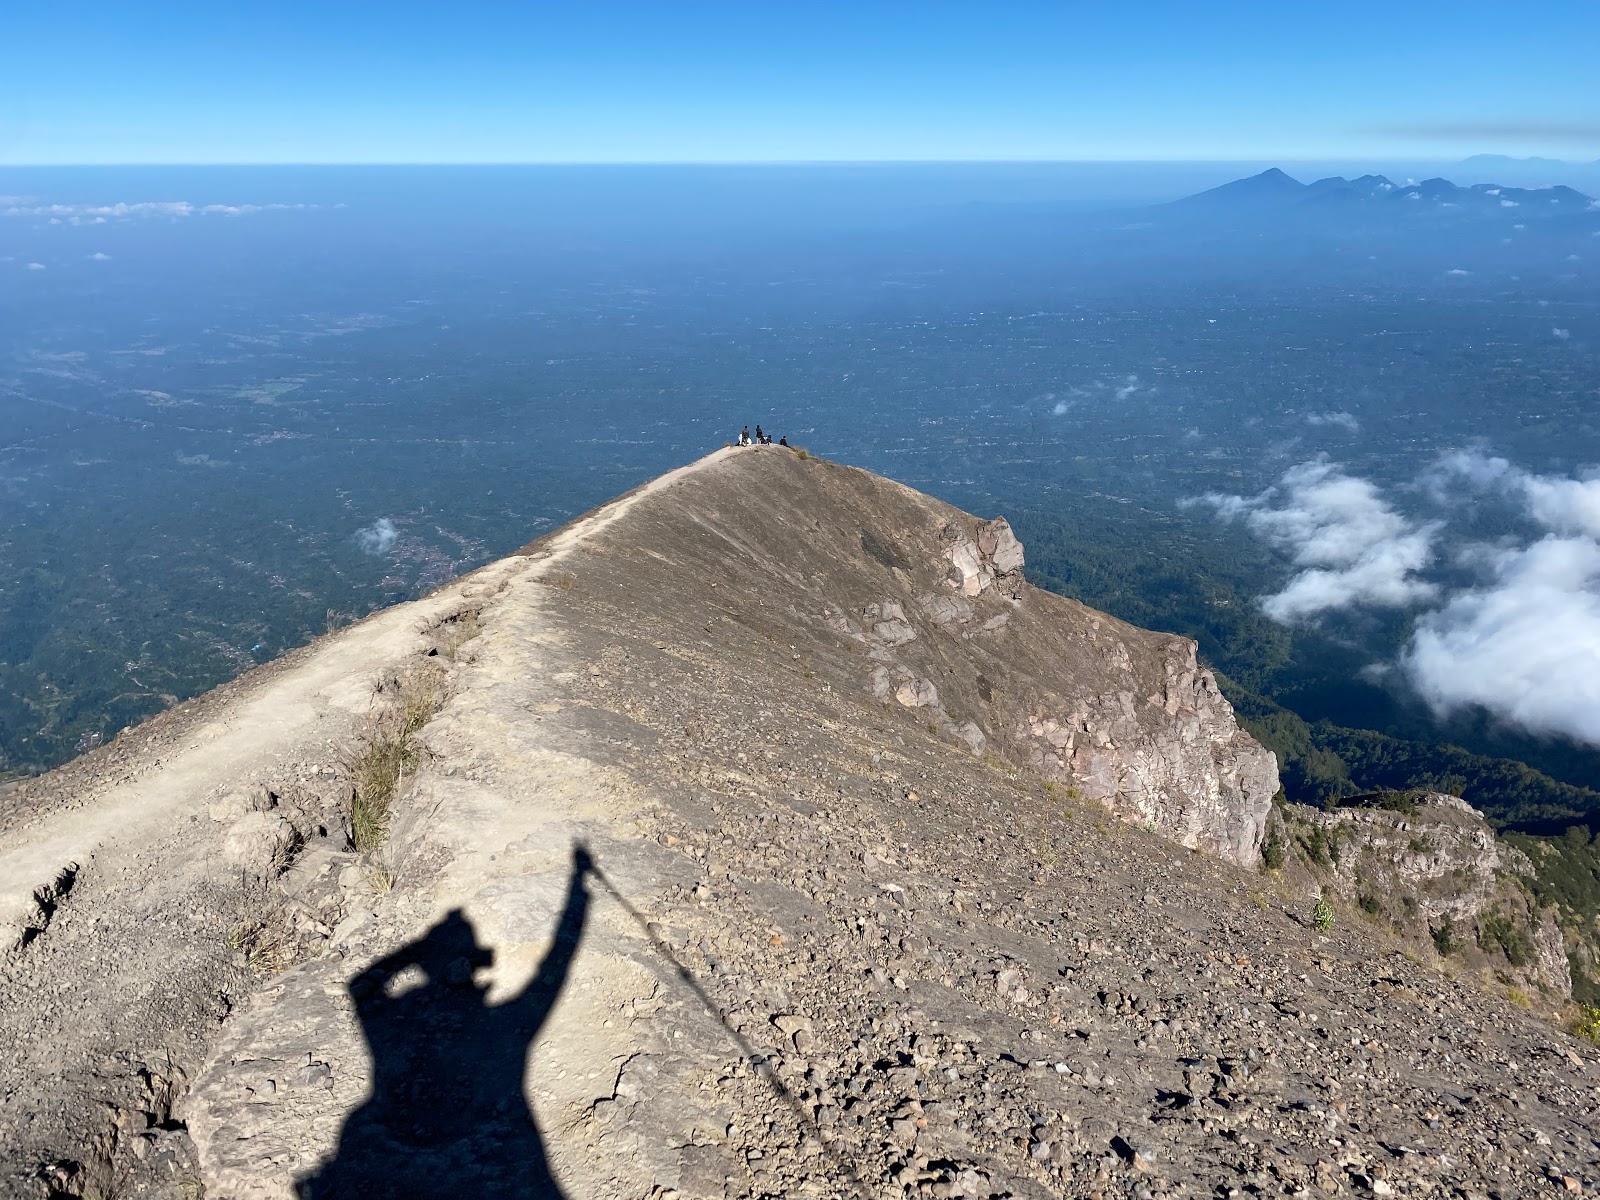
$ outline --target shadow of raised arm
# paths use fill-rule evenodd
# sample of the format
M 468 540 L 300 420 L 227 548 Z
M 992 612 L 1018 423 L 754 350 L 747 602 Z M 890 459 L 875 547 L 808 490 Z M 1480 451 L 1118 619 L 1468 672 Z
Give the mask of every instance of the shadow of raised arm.
M 580 843 L 574 847 L 572 870 L 565 902 L 557 924 L 553 942 L 534 976 L 520 993 L 502 1007 L 515 1008 L 519 1021 L 531 1026 L 529 1037 L 545 1022 L 568 975 L 585 929 L 591 896 L 587 881 L 594 872 L 594 863 L 586 847 Z

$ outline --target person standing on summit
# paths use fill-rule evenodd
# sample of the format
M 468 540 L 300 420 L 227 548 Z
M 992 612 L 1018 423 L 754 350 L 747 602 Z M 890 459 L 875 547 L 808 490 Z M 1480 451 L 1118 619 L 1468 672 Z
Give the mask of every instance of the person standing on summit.
M 758 423 L 755 432 L 755 440 L 756 444 L 764 444 L 764 436 L 761 428 Z
M 751 438 L 749 428 L 746 424 L 740 432 L 738 444 L 741 446 L 747 446 L 751 444 Z

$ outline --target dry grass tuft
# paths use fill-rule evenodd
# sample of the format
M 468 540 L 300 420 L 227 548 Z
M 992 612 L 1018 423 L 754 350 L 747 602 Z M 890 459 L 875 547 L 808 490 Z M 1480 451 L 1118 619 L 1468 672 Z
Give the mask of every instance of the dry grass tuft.
M 355 849 L 363 854 L 375 851 L 387 841 L 391 804 L 402 788 L 406 771 L 415 769 L 419 756 L 414 737 L 441 708 L 445 698 L 441 670 L 421 666 L 406 673 L 385 678 L 375 687 L 374 708 L 364 740 L 348 755 L 345 766 L 353 787 L 350 805 L 351 840 Z
M 295 960 L 295 948 L 283 922 L 252 917 L 240 921 L 229 933 L 226 942 L 229 949 L 242 952 L 247 966 L 257 974 L 272 975 L 287 969 Z

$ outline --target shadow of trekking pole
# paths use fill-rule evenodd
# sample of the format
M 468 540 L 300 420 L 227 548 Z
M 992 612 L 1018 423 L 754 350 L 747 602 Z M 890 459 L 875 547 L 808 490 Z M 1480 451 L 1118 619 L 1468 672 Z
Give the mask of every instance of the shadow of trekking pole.
M 707 1012 L 718 1022 L 752 1068 L 793 1111 L 805 1128 L 817 1130 L 813 1115 L 802 1101 L 778 1076 L 771 1062 L 771 1056 L 757 1047 L 727 1021 L 720 1008 L 691 971 L 651 927 L 650 922 L 625 898 L 599 866 L 590 860 L 589 874 L 634 920 L 660 955 L 671 964 L 678 978 L 693 992 Z M 865 1195 L 869 1190 L 854 1162 L 829 1143 L 823 1146 L 854 1182 L 860 1194 Z

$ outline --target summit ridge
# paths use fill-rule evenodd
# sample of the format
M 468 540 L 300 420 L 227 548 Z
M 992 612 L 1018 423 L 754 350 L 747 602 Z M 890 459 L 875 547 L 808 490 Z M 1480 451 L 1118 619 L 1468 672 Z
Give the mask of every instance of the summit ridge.
M 1280 1194 L 1547 1194 L 1582 1189 L 1600 1170 L 1591 1113 L 1600 1078 L 1593 1049 L 1362 917 L 1331 884 L 1332 928 L 1310 919 L 1317 881 L 1291 870 L 1262 870 L 1269 838 L 1377 829 L 1394 856 L 1426 812 L 1345 823 L 1276 811 L 1277 766 L 1238 725 L 1214 678 L 1186 639 L 1144 631 L 1025 581 L 1025 550 L 1004 518 L 981 519 L 879 476 L 778 447 L 725 448 L 654 481 L 432 595 L 379 613 L 144 725 L 11 797 L 0 874 L 6 882 L 0 1040 L 0 1190 L 19 1195 L 600 1197 L 606 1200 Z M 1451 847 L 1479 846 L 1467 815 L 1437 802 L 1458 830 Z M 375 766 L 393 765 L 378 811 Z M 1447 878 L 1400 864 L 1396 878 Z

